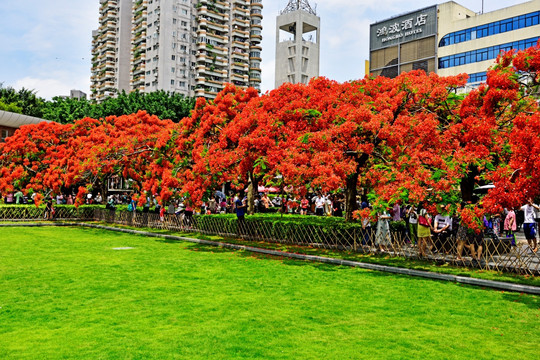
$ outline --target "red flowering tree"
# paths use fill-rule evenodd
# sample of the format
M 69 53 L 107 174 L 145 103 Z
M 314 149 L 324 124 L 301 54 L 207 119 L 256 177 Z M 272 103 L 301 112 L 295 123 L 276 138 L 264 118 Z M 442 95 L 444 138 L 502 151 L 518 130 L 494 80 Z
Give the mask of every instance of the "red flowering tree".
M 198 98 L 191 116 L 183 119 L 169 130 L 169 138 L 158 142 L 154 161 L 151 165 L 144 184 L 145 188 L 160 193 L 164 201 L 175 196 L 187 196 L 193 203 L 198 204 L 224 183 L 231 182 L 234 187 L 241 188 L 247 185 L 249 176 L 238 168 L 237 156 L 238 138 L 226 130 L 232 124 L 236 124 L 238 115 L 244 108 L 249 101 L 258 97 L 257 91 L 252 88 L 245 90 L 228 83 L 214 100 L 208 101 L 202 98 Z
M 488 72 L 487 84 L 469 95 L 473 101 L 471 107 L 467 109 L 477 117 L 471 123 L 483 124 L 485 136 L 476 136 L 475 141 L 483 138 L 492 140 L 484 151 L 482 160 L 477 162 L 481 164 L 477 178 L 486 182 L 493 182 L 495 188 L 489 191 L 483 202 L 486 210 L 493 212 L 498 211 L 503 207 L 514 207 L 522 205 L 530 197 L 534 198 L 540 195 L 538 184 L 540 180 L 540 172 L 538 166 L 540 158 L 540 112 L 538 103 L 540 83 L 540 45 L 516 52 L 511 51 L 498 57 L 496 65 Z M 478 107 L 477 112 L 472 111 L 474 106 Z
M 6 143 L 0 144 L 0 192 L 11 192 L 15 188 L 19 188 L 28 192 L 34 192 L 38 193 L 37 204 L 39 204 L 42 194 L 58 193 L 65 184 L 65 178 L 69 176 L 70 171 L 69 167 L 70 157 L 74 152 L 68 144 L 72 139 L 81 136 L 86 136 L 99 125 L 96 120 L 84 119 L 75 125 L 62 125 L 55 123 L 42 123 L 35 125 L 26 125 L 17 130 L 14 135 L 6 139 Z
M 95 188 L 100 189 L 105 195 L 107 180 L 112 176 L 120 176 L 134 180 L 137 190 L 142 189 L 142 180 L 147 171 L 147 167 L 154 155 L 154 148 L 161 134 L 174 124 L 170 120 L 163 121 L 144 112 L 135 114 L 96 120 L 88 118 L 77 121 L 73 124 L 62 125 L 55 123 L 43 123 L 22 127 L 0 147 L 0 192 L 12 191 L 16 187 L 45 195 L 61 193 L 62 188 L 78 187 L 77 204 L 81 204 L 87 192 Z
M 443 78 L 433 74 L 429 76 L 422 72 L 412 72 L 393 79 L 381 77 L 360 80 L 326 88 L 326 93 L 312 109 L 317 112 L 316 121 L 317 127 L 305 131 L 294 145 L 289 148 L 279 169 L 295 186 L 300 186 L 302 181 L 309 181 L 312 187 L 327 191 L 346 188 L 346 218 L 350 220 L 356 207 L 357 188 L 361 186 L 373 189 L 383 204 L 404 197 L 409 201 L 419 201 L 425 199 L 425 188 L 436 187 L 435 192 L 449 191 L 450 182 L 441 181 L 443 172 L 452 177 L 456 176 L 441 158 L 449 156 L 449 147 L 442 137 L 441 132 L 448 120 L 455 116 L 453 110 L 460 101 L 454 94 L 455 88 L 464 84 L 465 76 Z M 315 80 L 309 86 L 319 86 Z

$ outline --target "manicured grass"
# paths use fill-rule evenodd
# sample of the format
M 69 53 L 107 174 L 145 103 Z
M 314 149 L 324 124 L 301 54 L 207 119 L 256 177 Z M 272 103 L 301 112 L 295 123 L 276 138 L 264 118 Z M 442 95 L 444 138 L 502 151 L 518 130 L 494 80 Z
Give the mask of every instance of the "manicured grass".
M 156 239 L 91 229 L 69 228 L 0 228 L 0 359 L 7 359 L 310 359 L 531 359 L 537 357 L 540 317 L 540 297 L 488 290 L 454 284 L 387 274 L 351 268 L 274 258 L 187 243 L 161 241 Z M 119 247 L 134 247 L 130 250 L 112 250 Z
M 455 266 L 446 263 L 438 264 L 432 262 L 419 259 L 400 257 L 394 257 L 387 255 L 380 255 L 366 254 L 348 251 L 340 251 L 306 246 L 245 240 L 236 238 L 229 238 L 216 235 L 211 235 L 194 232 L 185 232 L 183 233 L 172 231 L 149 228 L 140 228 L 101 222 L 89 222 L 109 227 L 124 228 L 153 233 L 166 234 L 227 243 L 235 244 L 302 254 L 311 255 L 369 263 L 445 274 L 489 280 L 534 286 L 540 286 L 540 277 L 536 276 L 521 275 L 509 272 L 500 272 L 460 266 Z

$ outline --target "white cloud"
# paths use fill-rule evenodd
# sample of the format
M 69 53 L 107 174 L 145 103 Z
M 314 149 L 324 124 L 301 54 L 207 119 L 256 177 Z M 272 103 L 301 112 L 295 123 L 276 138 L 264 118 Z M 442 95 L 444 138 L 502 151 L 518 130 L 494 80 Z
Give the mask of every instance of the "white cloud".
M 266 91 L 274 88 L 275 80 L 275 59 L 271 58 L 270 60 L 264 61 L 261 64 L 261 89 L 263 93 Z
M 52 78 L 48 77 L 40 78 L 32 77 L 28 76 L 18 80 L 12 85 L 16 89 L 24 88 L 36 91 L 38 96 L 49 100 L 56 96 L 64 95 L 65 96 L 70 94 L 70 90 L 75 89 L 73 79 L 69 79 L 69 73 L 63 78 Z M 85 81 L 82 77 L 79 81 L 79 85 Z M 89 86 L 89 80 L 88 78 L 85 88 Z M 86 92 L 88 91 L 82 90 Z

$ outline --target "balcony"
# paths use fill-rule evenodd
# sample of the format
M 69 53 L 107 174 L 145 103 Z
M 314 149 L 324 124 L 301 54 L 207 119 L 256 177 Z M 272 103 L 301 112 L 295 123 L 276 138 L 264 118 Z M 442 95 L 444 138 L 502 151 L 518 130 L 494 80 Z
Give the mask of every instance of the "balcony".
M 241 49 L 247 51 L 249 47 L 247 43 L 246 42 L 234 41 L 232 42 L 233 52 L 235 48 Z
M 228 21 L 229 17 L 227 13 L 219 13 L 215 11 L 210 10 L 208 7 L 203 5 L 199 9 L 199 10 L 198 14 L 207 18 L 207 20 L 212 21 L 210 18 L 215 19 L 219 22 L 222 21 Z
M 249 27 L 249 21 L 241 18 L 235 17 L 232 21 L 232 25 L 235 26 L 246 28 Z
M 263 7 L 262 0 L 252 0 L 251 3 L 251 7 L 257 9 L 262 9 Z
M 234 62 L 231 67 L 233 70 L 246 71 L 249 69 L 249 65 L 245 63 L 238 62 Z
M 238 81 L 247 82 L 249 79 L 248 75 L 246 75 L 235 73 L 231 73 L 231 80 L 234 81 Z
M 221 32 L 228 32 L 228 27 L 225 25 L 220 24 L 213 22 L 208 22 L 205 24 L 208 29 L 210 29 Z M 201 26 L 202 28 L 202 23 Z
M 249 15 L 249 10 L 246 8 L 241 8 L 237 6 L 234 6 L 232 12 L 233 16 L 243 16 L 248 17 Z
M 262 15 L 262 11 L 260 9 L 252 8 L 251 11 L 251 16 L 252 18 L 256 17 L 257 18 L 261 18 L 261 20 L 263 16 Z
M 109 30 L 116 30 L 117 26 L 117 25 L 116 21 L 107 21 L 104 25 L 105 28 Z
M 249 32 L 247 31 L 242 30 L 237 28 L 232 30 L 232 36 L 235 37 L 246 38 L 246 41 L 249 36 Z

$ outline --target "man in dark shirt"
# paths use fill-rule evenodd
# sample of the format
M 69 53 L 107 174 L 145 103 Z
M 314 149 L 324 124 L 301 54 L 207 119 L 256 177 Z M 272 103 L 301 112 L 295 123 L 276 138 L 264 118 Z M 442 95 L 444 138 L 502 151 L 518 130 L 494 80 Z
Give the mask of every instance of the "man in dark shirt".
M 245 233 L 246 224 L 245 221 L 245 217 L 247 206 L 243 193 L 239 193 L 236 200 L 235 201 L 235 209 L 237 217 L 238 225 L 238 231 L 240 235 L 246 234 Z

